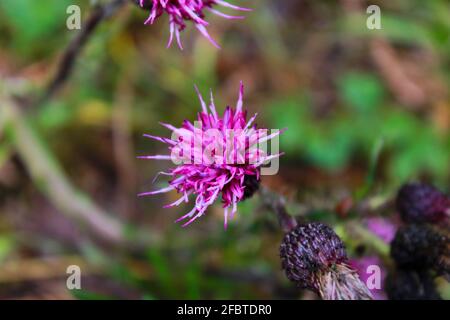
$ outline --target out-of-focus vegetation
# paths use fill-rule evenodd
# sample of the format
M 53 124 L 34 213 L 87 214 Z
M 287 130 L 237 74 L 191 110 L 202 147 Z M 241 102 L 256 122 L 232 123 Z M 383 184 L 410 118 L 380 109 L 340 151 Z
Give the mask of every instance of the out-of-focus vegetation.
M 330 223 L 343 239 L 352 258 L 377 254 L 389 269 L 387 245 L 364 228 L 366 218 L 375 214 L 370 209 L 390 200 L 401 183 L 417 179 L 430 181 L 447 191 L 450 186 L 450 9 L 447 1 L 370 1 L 381 7 L 382 30 L 367 30 L 366 24 L 367 1 L 229 0 L 255 9 L 241 22 L 211 17 L 210 31 L 224 48 L 218 51 L 190 26 L 182 35 L 186 50 L 165 47 L 168 35 L 167 19 L 162 18 L 153 26 L 142 25 L 148 14 L 132 4 L 101 24 L 87 44 L 67 84 L 56 97 L 21 113 L 33 137 L 47 151 L 43 159 L 50 167 L 65 173 L 76 188 L 74 199 L 88 199 L 121 221 L 126 237 L 144 236 L 144 246 L 106 243 L 92 230 L 61 212 L 66 207 L 45 191 L 38 174 L 29 174 L 33 148 L 0 118 L 0 298 L 74 298 L 87 299 L 118 298 L 308 298 L 311 294 L 295 289 L 280 271 L 278 247 L 282 235 L 275 217 L 261 206 L 258 195 L 240 205 L 239 214 L 224 231 L 220 204 L 186 229 L 172 222 L 189 208 L 162 209 L 176 194 L 137 198 L 136 193 L 154 188 L 153 177 L 169 163 L 137 160 L 136 155 L 164 153 L 163 146 L 141 137 L 143 133 L 166 135 L 167 131 L 158 124 L 159 120 L 179 125 L 184 118 L 194 118 L 200 106 L 192 85 L 197 84 L 202 92 L 213 89 L 218 106 L 234 103 L 240 79 L 246 86 L 245 106 L 251 111 L 259 113 L 259 125 L 270 128 L 288 128 L 281 138 L 281 149 L 285 151 L 278 176 L 263 177 L 263 184 L 287 196 L 291 213 Z M 76 3 L 81 6 L 83 22 L 92 9 L 88 1 L 50 0 L 1 0 L 0 5 L 0 91 L 9 96 L 7 82 L 25 82 L 29 96 L 39 95 L 56 70 L 58 59 L 77 31 L 66 30 L 67 6 Z M 82 290 L 68 291 L 65 286 L 66 266 L 80 264 L 83 273 Z M 395 210 L 391 208 L 375 212 L 396 224 Z M 449 298 L 449 286 L 442 282 L 441 290 Z M 22 156 L 31 149 L 28 163 Z M 341 211 L 350 200 L 350 209 Z

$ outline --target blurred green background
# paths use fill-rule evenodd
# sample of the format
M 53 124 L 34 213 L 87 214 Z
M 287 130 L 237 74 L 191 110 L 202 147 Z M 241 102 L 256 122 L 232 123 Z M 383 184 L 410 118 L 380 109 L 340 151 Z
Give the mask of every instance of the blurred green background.
M 363 226 L 367 213 L 356 204 L 365 203 L 372 205 L 391 199 L 400 183 L 419 179 L 431 182 L 448 192 L 450 184 L 450 6 L 446 0 L 379 1 L 229 0 L 236 4 L 253 8 L 244 21 L 232 21 L 209 15 L 211 35 L 223 46 L 218 51 L 190 25 L 182 34 L 185 50 L 165 47 L 168 37 L 168 17 L 162 17 L 152 26 L 142 25 L 148 13 L 131 4 L 99 26 L 85 47 L 66 86 L 52 99 L 30 109 L 24 108 L 20 116 L 33 140 L 0 120 L 0 298 L 137 298 L 150 299 L 173 298 L 315 298 L 309 293 L 299 291 L 283 277 L 277 250 L 282 236 L 275 218 L 263 207 L 258 195 L 240 205 L 237 216 L 224 231 L 220 205 L 213 206 L 206 216 L 185 229 L 173 222 L 191 207 L 161 209 L 175 194 L 136 198 L 137 193 L 155 188 L 153 177 L 169 165 L 162 162 L 137 160 L 136 155 L 164 153 L 164 145 L 142 138 L 143 133 L 167 135 L 159 121 L 180 125 L 183 119 L 193 119 L 200 107 L 193 87 L 196 83 L 205 95 L 212 88 L 219 110 L 236 101 L 239 80 L 243 80 L 246 88 L 245 105 L 251 113 L 259 112 L 258 125 L 269 128 L 288 128 L 281 138 L 282 159 L 278 176 L 263 177 L 263 184 L 287 196 L 291 213 L 326 222 L 334 226 L 346 243 L 351 258 L 377 254 L 389 266 L 385 244 L 374 245 L 371 236 L 355 236 L 347 229 L 353 225 Z M 58 59 L 78 31 L 66 29 L 67 5 L 81 5 L 82 21 L 86 20 L 92 8 L 89 1 L 55 0 L 1 0 L 0 5 L 0 68 L 2 99 L 13 93 L 6 83 L 25 82 L 28 95 L 39 95 L 56 71 Z M 46 171 L 36 164 L 45 161 L 44 167 L 65 174 L 73 187 L 61 192 L 70 199 L 91 201 L 120 222 L 130 244 L 111 243 L 69 214 L 72 206 L 45 186 Z M 65 267 L 70 264 L 80 264 L 83 273 L 82 290 L 68 291 L 65 286 Z M 369 30 L 366 26 L 366 8 L 371 3 L 381 7 L 382 30 Z M 375 213 L 396 222 L 396 213 L 392 208 Z M 37 140 L 45 155 L 34 162 L 34 145 Z M 349 198 L 354 204 L 348 213 L 338 210 Z M 138 247 L 136 239 L 142 236 L 144 245 Z

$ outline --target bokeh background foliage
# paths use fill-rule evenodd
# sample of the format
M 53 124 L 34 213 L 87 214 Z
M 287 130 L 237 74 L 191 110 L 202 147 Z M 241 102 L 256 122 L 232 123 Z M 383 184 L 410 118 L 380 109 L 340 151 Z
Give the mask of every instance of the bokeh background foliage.
M 128 248 L 114 249 L 96 238 L 95 233 L 61 214 L 57 205 L 43 192 L 16 151 L 17 138 L 0 124 L 0 270 L 0 297 L 45 297 L 93 299 L 112 298 L 308 298 L 308 294 L 296 290 L 283 278 L 278 257 L 278 246 L 281 236 L 274 219 L 261 205 L 258 196 L 241 204 L 238 216 L 225 232 L 222 227 L 220 206 L 213 207 L 204 218 L 185 230 L 172 222 L 189 207 L 163 210 L 161 206 L 176 195 L 138 199 L 136 193 L 155 187 L 151 181 L 156 173 L 167 167 L 165 163 L 136 160 L 135 155 L 165 152 L 160 145 L 142 138 L 142 133 L 167 134 L 157 121 L 179 124 L 183 119 L 194 117 L 200 108 L 192 85 L 197 84 L 205 94 L 212 87 L 218 106 L 235 103 L 239 79 L 246 84 L 246 105 L 250 111 L 259 113 L 259 125 L 271 128 L 289 128 L 281 138 L 281 149 L 285 151 L 278 176 L 264 177 L 264 184 L 279 191 L 290 199 L 290 212 L 331 223 L 344 239 L 352 257 L 376 253 L 389 264 L 386 252 L 347 232 L 346 225 L 363 224 L 365 214 L 356 210 L 343 217 L 334 207 L 344 199 L 379 201 L 390 198 L 402 182 L 418 179 L 430 181 L 447 191 L 450 184 L 450 68 L 450 12 L 448 1 L 375 1 L 382 9 L 382 30 L 367 30 L 366 25 L 365 1 L 236 0 L 232 2 L 255 8 L 244 21 L 228 21 L 212 16 L 210 31 L 224 48 L 218 51 L 190 27 L 183 35 L 185 51 L 164 48 L 168 35 L 167 21 L 159 21 L 153 26 L 144 26 L 145 12 L 131 5 L 103 23 L 89 41 L 67 85 L 55 98 L 27 112 L 27 121 L 34 135 L 83 194 L 122 220 L 128 236 L 144 230 L 150 239 L 144 249 Z M 38 94 L 54 73 L 61 53 L 77 31 L 68 31 L 65 26 L 67 5 L 76 3 L 81 6 L 83 22 L 91 10 L 90 1 L 48 0 L 2 0 L 0 4 L 0 78 L 26 81 L 32 94 Z M 69 292 L 64 286 L 65 266 L 74 261 L 83 267 L 83 289 Z M 397 214 L 393 210 L 381 213 L 394 221 Z

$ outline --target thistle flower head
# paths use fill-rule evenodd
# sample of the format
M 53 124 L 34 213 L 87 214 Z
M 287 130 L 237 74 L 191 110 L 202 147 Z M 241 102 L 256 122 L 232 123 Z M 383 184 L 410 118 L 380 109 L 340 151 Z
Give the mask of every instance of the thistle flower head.
M 321 223 L 310 223 L 305 225 L 299 225 L 288 233 L 285 236 L 280 247 L 280 254 L 282 262 L 282 266 L 288 278 L 299 286 L 313 291 L 319 294 L 322 298 L 327 300 L 362 299 L 371 299 L 372 297 L 366 286 L 360 280 L 355 270 L 351 269 L 346 263 L 347 257 L 344 245 L 340 239 L 331 228 Z
M 206 37 L 212 44 L 218 48 L 220 47 L 209 34 L 206 28 L 209 24 L 205 19 L 205 11 L 209 11 L 214 14 L 229 19 L 242 19 L 245 17 L 239 16 L 229 15 L 217 10 L 218 6 L 229 8 L 241 11 L 250 11 L 250 9 L 234 5 L 222 0 L 139 0 L 141 8 L 146 8 L 149 4 L 151 7 L 149 16 L 145 22 L 145 24 L 153 24 L 156 19 L 165 13 L 169 16 L 169 25 L 170 35 L 167 47 L 171 46 L 174 37 L 174 35 L 180 49 L 183 49 L 180 37 L 180 32 L 184 30 L 188 21 L 191 21 L 204 37 Z
M 407 269 L 426 270 L 430 269 L 434 270 L 438 273 L 448 277 L 450 274 L 450 242 L 449 231 L 446 229 L 424 224 L 412 224 L 400 228 L 391 244 L 391 255 L 399 267 Z
M 281 153 L 269 155 L 265 150 L 265 143 L 278 135 L 283 131 L 277 130 L 269 134 L 267 129 L 257 129 L 254 123 L 256 114 L 247 121 L 247 111 L 243 111 L 243 98 L 244 88 L 241 82 L 236 108 L 227 107 L 222 117 L 217 113 L 212 95 L 208 107 L 197 89 L 202 109 L 194 123 L 185 120 L 180 128 L 164 123 L 160 124 L 172 131 L 172 138 L 143 135 L 167 144 L 171 153 L 170 155 L 143 156 L 138 158 L 151 159 L 172 160 L 177 166 L 162 174 L 170 176 L 169 186 L 158 190 L 144 193 L 139 195 L 150 195 L 175 190 L 183 196 L 179 199 L 165 207 L 177 206 L 184 202 L 188 202 L 189 196 L 195 196 L 195 204 L 191 211 L 181 217 L 177 221 L 185 220 L 184 226 L 188 225 L 195 220 L 204 215 L 208 207 L 213 204 L 216 200 L 221 199 L 224 210 L 224 224 L 226 228 L 229 216 L 233 217 L 237 211 L 237 203 L 251 196 L 258 189 L 262 165 L 268 161 L 279 157 Z
M 403 220 L 408 223 L 422 223 L 426 222 L 433 223 L 437 223 L 445 221 L 450 215 L 450 199 L 445 195 L 434 187 L 423 183 L 410 183 L 401 187 L 396 198 L 396 206 Z

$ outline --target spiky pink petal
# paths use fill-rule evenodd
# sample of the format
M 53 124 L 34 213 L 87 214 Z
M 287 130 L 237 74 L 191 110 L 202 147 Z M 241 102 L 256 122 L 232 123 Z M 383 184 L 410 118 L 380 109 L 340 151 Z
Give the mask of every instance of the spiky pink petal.
M 180 32 L 185 29 L 187 21 L 191 21 L 205 38 L 207 38 L 216 48 L 221 48 L 209 34 L 206 28 L 209 24 L 205 19 L 205 10 L 209 11 L 216 15 L 231 20 L 242 19 L 245 17 L 239 16 L 235 16 L 226 14 L 214 8 L 216 6 L 220 6 L 240 11 L 251 11 L 251 9 L 233 5 L 225 1 L 218 0 L 140 0 L 140 5 L 143 9 L 147 1 L 151 4 L 150 14 L 143 24 L 153 24 L 157 18 L 164 14 L 169 15 L 169 39 L 166 47 L 170 47 L 175 36 L 178 46 L 182 51 L 183 48 L 180 36 Z

